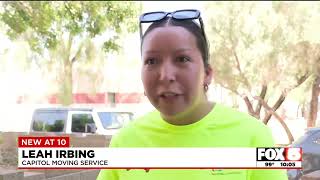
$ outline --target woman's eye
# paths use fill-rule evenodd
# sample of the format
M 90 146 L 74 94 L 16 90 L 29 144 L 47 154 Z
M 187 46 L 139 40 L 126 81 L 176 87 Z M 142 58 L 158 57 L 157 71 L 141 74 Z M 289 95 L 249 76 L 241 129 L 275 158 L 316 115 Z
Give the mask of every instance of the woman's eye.
M 145 60 L 145 63 L 143 64 L 147 65 L 151 65 L 156 64 L 156 59 L 151 59 L 153 58 Z
M 178 56 L 177 61 L 183 63 L 190 61 L 191 60 L 187 57 L 185 57 L 181 56 L 183 57 L 179 57 Z

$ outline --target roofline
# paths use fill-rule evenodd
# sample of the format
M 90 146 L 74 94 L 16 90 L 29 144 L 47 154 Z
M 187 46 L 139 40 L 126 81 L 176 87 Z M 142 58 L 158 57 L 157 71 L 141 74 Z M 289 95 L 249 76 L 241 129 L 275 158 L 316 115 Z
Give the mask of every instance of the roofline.
M 67 111 L 65 110 L 70 111 L 91 111 L 94 109 L 92 108 L 81 108 L 65 107 L 49 107 L 47 108 L 37 108 L 33 111 Z

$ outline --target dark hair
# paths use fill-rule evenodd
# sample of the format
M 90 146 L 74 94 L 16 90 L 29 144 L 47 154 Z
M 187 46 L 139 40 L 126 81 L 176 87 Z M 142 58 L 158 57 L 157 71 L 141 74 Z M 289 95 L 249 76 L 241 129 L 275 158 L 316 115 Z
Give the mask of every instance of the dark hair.
M 163 19 L 164 20 L 154 22 L 151 24 L 145 32 L 141 39 L 141 51 L 145 36 L 151 31 L 156 28 L 160 27 L 173 26 L 179 26 L 184 28 L 195 36 L 197 46 L 201 53 L 203 60 L 204 66 L 207 67 L 209 66 L 209 44 L 206 39 L 202 31 L 200 26 L 192 20 L 176 20 L 170 17 L 167 17 Z

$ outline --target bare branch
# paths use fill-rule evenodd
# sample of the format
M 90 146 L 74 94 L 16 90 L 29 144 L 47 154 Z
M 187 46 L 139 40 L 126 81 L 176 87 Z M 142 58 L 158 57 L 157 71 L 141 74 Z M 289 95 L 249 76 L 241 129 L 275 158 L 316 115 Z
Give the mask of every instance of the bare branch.
M 294 86 L 287 88 L 286 87 L 283 91 L 283 94 L 287 95 L 290 91 L 296 88 L 306 81 L 311 75 L 311 73 L 307 72 L 305 74 L 298 79 L 297 78 L 297 82 Z
M 281 105 L 284 101 L 286 97 L 286 93 L 284 91 L 279 97 L 275 104 L 273 105 L 272 110 L 275 112 Z M 263 120 L 263 121 L 267 123 L 271 117 L 273 115 L 270 113 L 268 113 Z
M 240 75 L 244 80 L 245 85 L 246 85 L 250 92 L 251 88 L 250 84 L 248 80 L 243 73 L 241 69 L 240 62 L 236 52 L 233 46 L 233 54 L 235 58 L 236 62 L 236 66 L 240 74 Z
M 267 85 L 263 85 L 260 93 L 259 97 L 264 100 L 264 99 L 266 95 L 267 89 Z M 260 114 L 262 106 L 261 102 L 259 100 L 255 110 L 255 113 L 258 117 L 260 120 Z
M 290 88 L 286 88 L 279 97 L 278 99 L 272 108 L 274 112 L 275 111 L 281 106 L 281 105 L 284 101 L 288 93 L 293 89 L 299 86 L 308 79 L 309 76 L 310 78 L 310 74 L 308 73 L 306 73 L 306 74 L 299 78 L 296 85 Z M 270 114 L 266 115 L 263 121 L 268 122 L 268 121 L 271 117 L 272 115 L 269 113 Z
M 310 75 L 311 74 L 307 73 L 306 74 L 299 78 L 297 82 L 296 86 L 294 86 L 294 88 L 298 87 L 300 85 L 304 82 L 306 81 L 306 80 Z
M 254 116 L 255 117 L 256 117 L 255 112 L 254 112 L 252 104 L 249 99 L 248 96 L 246 96 L 243 98 L 246 104 L 250 115 Z
M 280 123 L 285 130 L 289 140 L 290 145 L 294 140 L 294 137 L 292 135 L 290 130 L 282 118 L 270 107 L 268 105 L 264 100 L 257 96 L 256 96 L 253 98 L 261 102 L 262 106 L 271 114 L 275 116 L 276 118 Z M 267 124 L 267 122 L 265 122 L 263 123 Z

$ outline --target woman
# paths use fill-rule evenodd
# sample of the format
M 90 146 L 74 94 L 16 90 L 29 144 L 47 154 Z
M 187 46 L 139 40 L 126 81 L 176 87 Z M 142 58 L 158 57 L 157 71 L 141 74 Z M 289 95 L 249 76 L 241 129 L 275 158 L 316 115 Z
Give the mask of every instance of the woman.
M 141 50 L 143 64 L 141 74 L 146 96 L 157 110 L 138 119 L 120 131 L 112 140 L 110 147 L 243 147 L 274 146 L 271 134 L 265 125 L 248 115 L 227 107 L 207 101 L 206 92 L 213 76 L 212 69 L 208 62 L 208 46 L 199 10 L 180 10 L 172 13 L 158 12 L 144 13 L 140 18 Z M 128 180 L 135 179 L 181 179 L 185 180 L 192 179 L 251 179 L 268 179 L 279 180 L 286 179 L 285 171 L 277 170 L 222 170 L 218 171 L 206 170 L 153 170 L 147 172 L 140 170 L 102 170 L 97 178 L 103 180 L 124 179 Z M 143 35 L 141 23 L 153 22 Z M 200 26 L 194 21 L 199 20 Z

